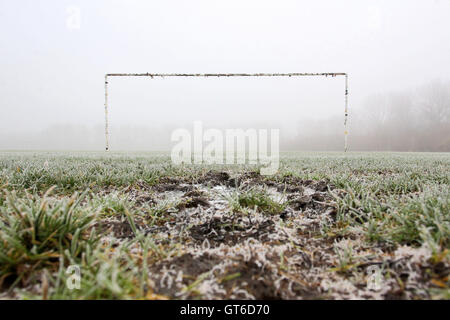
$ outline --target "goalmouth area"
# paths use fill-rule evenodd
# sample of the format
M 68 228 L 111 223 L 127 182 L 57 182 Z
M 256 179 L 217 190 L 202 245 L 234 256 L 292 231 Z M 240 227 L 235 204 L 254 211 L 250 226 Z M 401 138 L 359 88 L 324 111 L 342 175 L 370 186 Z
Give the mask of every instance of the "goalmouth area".
M 104 104 L 105 112 L 105 147 L 106 151 L 110 150 L 109 135 L 109 121 L 108 114 L 109 110 L 108 95 L 108 77 L 148 77 L 152 78 L 181 77 L 202 77 L 206 78 L 211 77 L 219 78 L 220 77 L 330 77 L 345 76 L 344 106 L 344 152 L 348 151 L 348 131 L 347 127 L 348 111 L 348 73 L 336 72 L 334 73 L 202 73 L 128 73 L 109 73 L 105 75 L 105 100 Z

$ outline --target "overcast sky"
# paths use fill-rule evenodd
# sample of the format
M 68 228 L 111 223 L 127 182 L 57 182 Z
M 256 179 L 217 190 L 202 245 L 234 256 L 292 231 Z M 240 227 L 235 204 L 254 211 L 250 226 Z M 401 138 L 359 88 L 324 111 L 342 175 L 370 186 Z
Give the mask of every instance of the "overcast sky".
M 5 140 L 5 134 L 38 132 L 54 125 L 104 125 L 104 74 L 115 72 L 185 73 L 270 72 L 349 72 L 350 108 L 357 108 L 368 95 L 411 88 L 436 79 L 449 80 L 450 71 L 450 0 L 342 1 L 225 0 L 155 1 L 127 1 L 0 0 L 0 132 Z M 110 80 L 111 121 L 113 125 L 181 123 L 193 119 L 208 121 L 246 119 L 295 122 L 303 116 L 320 117 L 330 113 L 343 111 L 343 78 L 315 80 L 297 79 L 160 79 L 115 79 Z

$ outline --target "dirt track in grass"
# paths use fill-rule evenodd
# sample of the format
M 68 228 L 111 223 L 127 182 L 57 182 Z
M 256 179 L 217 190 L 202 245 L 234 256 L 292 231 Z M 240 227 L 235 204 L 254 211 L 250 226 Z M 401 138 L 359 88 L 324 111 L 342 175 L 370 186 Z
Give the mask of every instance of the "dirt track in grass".
M 340 192 L 326 180 L 315 181 L 289 177 L 274 181 L 265 178 L 254 172 L 249 172 L 232 176 L 226 172 L 215 172 L 211 171 L 194 180 L 167 178 L 154 185 L 141 185 L 124 191 L 138 205 L 147 203 L 152 205 L 165 204 L 166 209 L 150 227 L 143 219 L 136 219 L 137 228 L 161 247 L 179 245 L 179 254 L 154 262 L 149 268 L 152 291 L 159 296 L 175 299 L 193 298 L 212 299 L 341 299 L 364 298 L 375 299 L 398 298 L 427 298 L 427 276 L 425 272 L 429 254 L 426 250 L 409 247 L 394 248 L 384 245 L 368 245 L 362 239 L 361 231 L 355 226 L 347 237 L 323 233 L 323 226 L 336 224 L 336 206 L 330 191 Z M 120 239 L 132 238 L 134 234 L 126 219 L 119 220 L 111 217 L 99 222 L 103 230 Z M 263 194 L 276 204 L 282 204 L 274 210 L 263 203 L 262 208 L 242 201 L 242 194 Z M 382 279 L 375 288 L 367 285 L 378 269 Z M 448 269 L 446 265 L 440 270 L 444 277 Z

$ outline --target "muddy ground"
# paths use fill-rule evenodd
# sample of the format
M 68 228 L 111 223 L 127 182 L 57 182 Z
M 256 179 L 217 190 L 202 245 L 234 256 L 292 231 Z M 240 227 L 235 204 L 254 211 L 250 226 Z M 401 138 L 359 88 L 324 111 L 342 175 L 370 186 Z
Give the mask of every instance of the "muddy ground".
M 175 299 L 195 298 L 210 299 L 411 299 L 428 297 L 429 275 L 430 266 L 427 262 L 431 254 L 428 249 L 366 242 L 359 227 L 350 227 L 350 235 L 342 236 L 328 231 L 338 227 L 336 208 L 331 192 L 339 195 L 340 191 L 327 181 L 303 180 L 289 176 L 276 180 L 269 180 L 253 172 L 235 175 L 224 172 L 209 172 L 194 180 L 165 178 L 153 185 L 140 184 L 124 191 L 137 206 L 166 206 L 159 217 L 150 224 L 144 219 L 136 218 L 137 229 L 148 237 L 152 237 L 156 246 L 164 247 L 178 246 L 178 253 L 165 259 L 159 259 L 149 266 L 149 275 L 153 292 L 159 296 Z M 232 207 L 233 197 L 250 190 L 266 193 L 275 203 L 283 205 L 272 211 L 249 205 L 244 211 Z M 135 236 L 126 218 L 112 216 L 102 220 L 97 227 L 117 239 L 128 239 Z M 444 264 L 432 270 L 444 277 L 449 273 L 448 266 Z

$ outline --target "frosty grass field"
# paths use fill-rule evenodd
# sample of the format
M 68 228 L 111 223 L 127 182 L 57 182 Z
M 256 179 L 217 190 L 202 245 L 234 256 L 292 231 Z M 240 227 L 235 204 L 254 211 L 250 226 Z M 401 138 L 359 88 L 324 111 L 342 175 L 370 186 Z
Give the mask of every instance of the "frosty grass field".
M 5 299 L 260 299 L 450 299 L 449 262 L 450 229 L 449 196 L 450 154 L 444 153 L 282 153 L 279 173 L 274 176 L 260 176 L 256 166 L 173 166 L 167 153 L 93 153 L 1 152 L 0 160 L 0 298 Z M 69 265 L 79 265 L 81 272 L 81 288 L 70 290 L 66 284 L 69 275 L 66 271 Z M 380 270 L 381 279 L 377 288 L 368 287 L 369 270 Z

